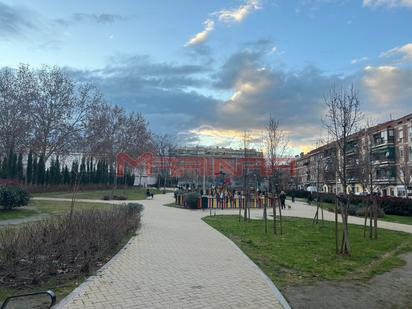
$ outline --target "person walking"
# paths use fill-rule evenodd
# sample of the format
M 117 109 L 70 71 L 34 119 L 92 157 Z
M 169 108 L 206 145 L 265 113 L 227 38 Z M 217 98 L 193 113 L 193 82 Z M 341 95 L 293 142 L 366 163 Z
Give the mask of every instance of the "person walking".
M 286 195 L 284 191 L 281 191 L 281 192 L 279 196 L 281 204 L 281 208 L 284 209 L 286 208 L 285 203 L 286 199 Z

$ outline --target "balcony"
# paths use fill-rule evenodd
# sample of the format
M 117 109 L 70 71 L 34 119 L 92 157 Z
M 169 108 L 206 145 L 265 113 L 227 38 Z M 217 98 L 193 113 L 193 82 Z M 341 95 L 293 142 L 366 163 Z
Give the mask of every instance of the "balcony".
M 382 134 L 378 134 L 373 136 L 372 144 L 372 148 L 379 147 L 386 145 L 390 145 L 394 144 L 395 140 L 395 137 L 393 136 L 388 135 L 387 139 L 385 139 L 380 135 Z
M 395 153 L 395 149 L 392 145 L 392 147 L 386 147 L 372 150 L 371 159 L 374 165 L 395 163 L 396 159 Z
M 384 183 L 396 183 L 396 166 L 387 166 L 389 167 L 377 169 L 376 171 L 375 178 L 375 182 Z

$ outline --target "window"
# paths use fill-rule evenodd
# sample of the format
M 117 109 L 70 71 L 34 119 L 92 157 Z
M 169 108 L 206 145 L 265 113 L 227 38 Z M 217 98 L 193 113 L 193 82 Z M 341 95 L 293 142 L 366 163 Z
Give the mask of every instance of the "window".
M 400 160 L 403 160 L 404 156 L 404 151 L 403 146 L 400 146 L 399 148 L 399 152 Z
M 403 129 L 401 128 L 399 129 L 398 130 L 398 141 L 399 143 L 403 143 Z
M 387 142 L 392 143 L 394 142 L 394 129 L 388 129 L 388 137 Z
M 409 140 L 412 144 L 412 127 L 409 127 Z

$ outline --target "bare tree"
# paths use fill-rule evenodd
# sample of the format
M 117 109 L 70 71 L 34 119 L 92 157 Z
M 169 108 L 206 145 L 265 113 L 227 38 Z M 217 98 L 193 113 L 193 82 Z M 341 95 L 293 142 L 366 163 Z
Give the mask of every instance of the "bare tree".
M 93 112 L 89 114 L 85 127 L 84 149 L 89 153 L 98 154 L 106 159 L 111 167 L 115 169 L 116 163 L 116 157 L 118 153 L 125 152 L 132 156 L 137 156 L 146 151 L 151 151 L 153 148 L 152 136 L 147 127 L 148 125 L 141 114 L 135 113 L 127 114 L 123 108 L 102 103 L 97 103 L 93 105 Z M 114 184 L 112 194 L 113 195 L 117 185 L 117 177 L 115 172 L 114 177 Z
M 343 235 L 340 252 L 342 255 L 350 255 L 349 229 L 348 220 L 348 209 L 350 202 L 350 197 L 347 193 L 348 182 L 347 167 L 348 163 L 346 154 L 349 140 L 351 135 L 357 131 L 357 127 L 362 116 L 360 109 L 360 104 L 357 92 L 352 85 L 349 89 L 342 88 L 338 89 L 335 87 L 331 88 L 330 92 L 324 99 L 327 110 L 323 123 L 329 134 L 336 144 L 337 149 L 336 153 L 337 157 L 336 167 L 337 177 L 343 187 L 343 192 L 339 198 L 343 228 Z
M 0 153 L 6 153 L 12 149 L 19 151 L 26 146 L 30 129 L 30 111 L 35 95 L 35 83 L 33 73 L 27 65 L 21 65 L 16 71 L 9 68 L 2 69 L 0 72 Z
M 412 169 L 411 165 L 409 165 L 407 160 L 405 159 L 407 158 L 400 158 L 399 169 L 399 173 L 397 173 L 399 182 L 403 185 L 406 197 L 407 198 L 409 198 L 408 191 L 412 183 L 412 177 L 411 172 L 412 174 Z
M 370 127 L 371 129 L 370 121 L 368 120 L 365 127 L 359 133 L 357 137 L 357 142 L 355 151 L 356 153 L 356 160 L 355 165 L 357 178 L 362 187 L 363 193 L 368 192 L 368 198 L 363 201 L 364 215 L 364 237 L 366 237 L 366 231 L 368 216 L 369 218 L 369 237 L 372 238 L 374 234 L 377 239 L 377 221 L 378 209 L 376 201 L 376 196 L 374 196 L 376 167 L 373 161 L 372 150 L 371 132 Z
M 101 96 L 91 84 L 84 84 L 78 85 L 65 73 L 59 67 L 49 67 L 45 66 L 40 70 L 34 72 L 35 78 L 35 97 L 32 103 L 30 111 L 31 133 L 31 144 L 33 151 L 46 160 L 54 153 L 66 153 L 68 149 L 83 131 L 85 122 L 92 106 L 101 100 Z
M 243 164 L 243 197 L 244 217 L 244 221 L 246 222 L 248 217 L 249 197 L 249 192 L 248 175 L 248 171 L 247 167 Z M 249 147 L 250 137 L 249 133 L 245 130 L 243 134 L 243 141 L 244 158 L 246 162 L 248 147 Z M 240 217 L 241 209 L 239 206 L 239 219 L 240 221 Z
M 280 205 L 279 206 L 280 232 L 282 234 L 281 206 L 277 199 L 279 188 L 280 168 L 279 170 L 278 166 L 281 160 L 285 156 L 288 145 L 288 142 L 285 135 L 284 131 L 280 128 L 279 121 L 270 116 L 268 122 L 266 126 L 266 133 L 265 142 L 266 154 L 270 171 L 269 182 L 269 190 L 271 197 L 271 207 L 273 207 L 273 233 L 277 235 L 276 214 L 276 204 Z
M 316 204 L 317 206 L 314 218 L 313 219 L 313 223 L 318 223 L 319 219 L 319 211 L 321 214 L 321 220 L 323 224 L 324 219 L 323 208 L 320 207 L 320 196 L 319 194 L 321 190 L 320 189 L 321 182 L 325 177 L 325 170 L 326 168 L 324 160 L 322 153 L 320 153 L 316 155 L 316 165 L 315 169 L 316 179 L 316 185 L 317 195 Z
M 161 164 L 159 173 L 162 177 L 163 181 L 163 190 L 165 193 L 167 181 L 168 176 L 170 173 L 170 169 L 171 168 L 167 167 L 166 157 L 170 156 L 176 148 L 176 142 L 174 137 L 170 135 L 166 134 L 162 134 L 164 135 L 156 135 L 154 138 L 154 143 L 157 154 L 161 161 Z

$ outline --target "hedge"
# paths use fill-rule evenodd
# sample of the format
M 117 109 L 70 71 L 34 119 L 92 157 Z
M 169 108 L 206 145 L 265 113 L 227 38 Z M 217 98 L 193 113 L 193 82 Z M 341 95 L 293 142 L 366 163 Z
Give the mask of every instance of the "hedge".
M 412 216 L 412 199 L 403 198 L 399 197 L 377 197 L 377 201 L 378 205 L 384 212 L 386 214 L 405 216 Z M 353 195 L 350 197 L 351 207 L 354 215 L 363 205 L 367 203 L 369 197 L 365 196 Z M 321 202 L 328 203 L 335 203 L 336 195 L 333 193 L 312 192 L 312 197 L 314 198 L 319 197 Z M 297 190 L 288 192 L 288 195 L 292 195 L 294 192 L 295 197 L 306 198 L 310 199 L 310 191 Z
M 199 193 L 193 192 L 189 192 L 191 193 L 186 193 L 184 199 L 185 197 L 186 207 L 187 207 L 191 209 L 197 209 L 198 207 L 198 203 L 200 195 Z

